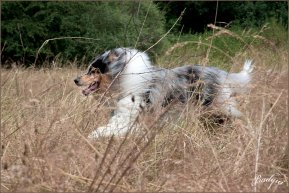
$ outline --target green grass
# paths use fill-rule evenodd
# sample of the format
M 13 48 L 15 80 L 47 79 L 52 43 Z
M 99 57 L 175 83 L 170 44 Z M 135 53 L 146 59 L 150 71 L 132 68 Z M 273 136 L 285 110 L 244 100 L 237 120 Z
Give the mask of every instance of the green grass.
M 215 28 L 213 32 L 212 26 L 207 32 L 196 34 L 188 34 L 180 36 L 176 35 L 171 35 L 167 38 L 170 40 L 171 44 L 165 54 L 166 57 L 161 57 L 157 59 L 157 62 L 160 66 L 169 67 L 177 66 L 185 64 L 196 64 L 217 66 L 226 70 L 231 70 L 234 66 L 237 60 L 242 59 L 254 58 L 256 55 L 255 51 L 261 48 L 265 52 L 270 52 L 270 56 L 273 60 L 278 61 L 279 54 L 277 52 L 277 48 L 281 48 L 288 49 L 288 31 L 281 25 L 272 20 L 271 22 L 266 24 L 260 29 L 241 29 L 237 26 L 233 26 L 229 28 Z

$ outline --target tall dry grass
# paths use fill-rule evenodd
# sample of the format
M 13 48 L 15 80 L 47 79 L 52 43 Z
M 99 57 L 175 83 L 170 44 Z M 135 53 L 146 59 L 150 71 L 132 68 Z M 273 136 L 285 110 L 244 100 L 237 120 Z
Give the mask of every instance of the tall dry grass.
M 252 47 L 233 59 L 237 65 L 233 66 L 233 70 L 239 70 L 248 54 L 254 58 L 255 66 L 252 85 L 250 93 L 241 99 L 242 109 L 246 116 L 246 121 L 236 120 L 227 120 L 221 125 L 213 124 L 207 113 L 190 104 L 183 105 L 177 104 L 165 110 L 142 116 L 143 129 L 122 137 L 104 138 L 94 141 L 88 141 L 86 137 L 94 129 L 107 123 L 109 115 L 115 104 L 113 99 L 107 95 L 100 102 L 98 97 L 83 97 L 73 82 L 73 78 L 81 71 L 75 67 L 58 68 L 56 64 L 53 68 L 31 69 L 16 68 L 9 70 L 1 69 L 1 170 L 1 191 L 9 192 L 20 191 L 32 192 L 45 191 L 64 191 L 77 192 L 88 191 L 92 192 L 101 191 L 211 191 L 241 191 L 250 192 L 254 191 L 283 192 L 288 191 L 288 114 L 288 96 L 288 54 L 286 49 L 282 48 L 274 50 L 256 48 Z M 279 180 L 282 184 L 273 183 L 269 190 L 270 182 L 252 183 L 256 177 L 268 178 L 273 175 L 275 180 Z

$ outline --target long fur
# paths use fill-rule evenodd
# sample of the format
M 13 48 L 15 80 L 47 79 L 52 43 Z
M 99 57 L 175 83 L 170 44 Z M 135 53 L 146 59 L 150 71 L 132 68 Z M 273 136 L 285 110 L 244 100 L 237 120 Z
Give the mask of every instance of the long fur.
M 153 66 L 147 54 L 138 50 L 129 48 L 117 48 L 106 52 L 96 58 L 89 66 L 87 75 L 91 69 L 99 69 L 101 73 L 109 76 L 111 80 L 115 80 L 115 84 L 121 93 L 121 97 L 117 104 L 117 108 L 106 126 L 98 128 L 89 135 L 89 138 L 96 138 L 100 136 L 120 135 L 126 133 L 133 124 L 140 112 L 145 108 L 153 108 L 159 105 L 165 106 L 175 100 L 185 103 L 191 98 L 205 106 L 210 106 L 213 102 L 219 105 L 224 113 L 229 116 L 240 118 L 244 115 L 236 108 L 237 104 L 235 100 L 232 96 L 238 93 L 243 94 L 247 91 L 247 87 L 251 80 L 252 64 L 252 60 L 247 60 L 242 71 L 238 73 L 230 73 L 214 67 L 207 67 L 196 65 L 190 65 L 169 69 L 161 68 Z M 81 76 L 76 79 L 81 81 Z

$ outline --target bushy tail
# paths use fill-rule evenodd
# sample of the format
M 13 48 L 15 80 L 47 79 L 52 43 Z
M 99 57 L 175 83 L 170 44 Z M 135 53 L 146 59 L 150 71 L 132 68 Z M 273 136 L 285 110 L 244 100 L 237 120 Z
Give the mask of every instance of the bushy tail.
M 229 75 L 229 79 L 232 84 L 232 89 L 237 93 L 242 93 L 246 92 L 248 86 L 251 81 L 251 73 L 253 70 L 253 61 L 251 60 L 246 60 L 244 64 L 243 69 L 238 73 L 230 73 Z
M 246 60 L 244 64 L 243 71 L 249 73 L 251 73 L 253 70 L 253 61 L 251 60 Z

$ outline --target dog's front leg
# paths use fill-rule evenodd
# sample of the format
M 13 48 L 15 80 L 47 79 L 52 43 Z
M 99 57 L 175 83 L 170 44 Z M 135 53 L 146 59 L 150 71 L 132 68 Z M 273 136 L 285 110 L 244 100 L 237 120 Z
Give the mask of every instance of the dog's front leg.
M 131 127 L 133 127 L 134 121 L 135 119 L 128 114 L 121 113 L 123 114 L 117 114 L 110 118 L 109 123 L 105 126 L 100 127 L 93 131 L 88 137 L 92 139 L 98 138 L 101 136 L 107 137 L 110 136 L 115 135 L 119 136 L 123 135 L 127 132 L 128 132 Z
M 119 101 L 118 102 L 117 108 L 115 112 L 115 115 L 111 117 L 111 118 L 106 126 L 100 127 L 93 131 L 88 137 L 88 138 L 93 139 L 99 138 L 101 136 L 108 136 L 115 135 L 120 136 L 118 135 L 123 135 L 129 131 L 131 129 L 137 127 L 135 123 L 135 121 L 140 111 L 141 98 L 138 98 L 134 96 L 129 96 L 124 98 Z

